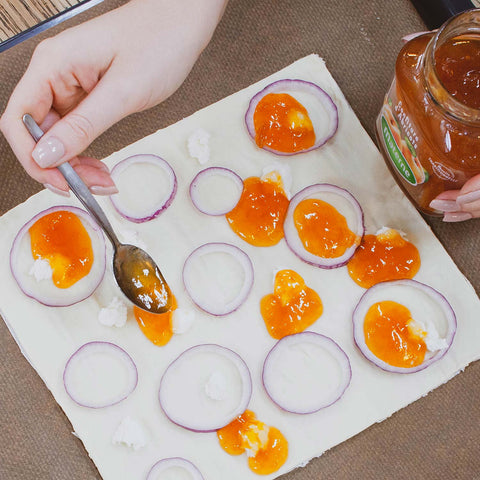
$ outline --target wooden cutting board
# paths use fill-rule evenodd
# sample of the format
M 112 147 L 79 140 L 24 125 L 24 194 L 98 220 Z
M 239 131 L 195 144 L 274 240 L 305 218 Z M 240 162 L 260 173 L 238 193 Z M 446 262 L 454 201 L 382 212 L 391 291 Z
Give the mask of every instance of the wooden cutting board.
M 43 26 L 42 30 L 65 19 L 74 14 L 79 13 L 82 9 L 81 7 L 86 8 L 98 2 L 90 0 L 0 0 L 0 43 L 0 47 L 16 37 L 20 40 L 27 36 L 26 33 L 30 33 L 41 25 Z

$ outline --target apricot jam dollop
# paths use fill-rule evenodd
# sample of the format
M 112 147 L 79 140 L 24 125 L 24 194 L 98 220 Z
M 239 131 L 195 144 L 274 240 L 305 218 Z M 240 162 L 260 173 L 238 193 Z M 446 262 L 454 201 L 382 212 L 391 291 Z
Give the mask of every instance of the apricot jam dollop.
M 271 246 L 276 244 L 284 237 L 283 225 L 288 207 L 289 201 L 281 185 L 273 181 L 264 181 L 258 177 L 249 177 L 244 182 L 244 186 L 240 199 L 237 204 L 226 216 L 228 222 L 233 231 L 244 240 L 253 246 Z
M 426 345 L 422 337 L 414 326 L 414 322 L 408 308 L 394 301 L 387 300 L 375 303 L 368 310 L 364 320 L 365 343 L 372 353 L 380 359 L 392 366 L 397 367 L 409 368 L 417 366 L 424 362 L 426 350 Z
M 312 122 L 305 107 L 289 94 L 283 93 L 271 93 L 266 95 L 261 99 L 256 107 L 253 118 L 254 124 L 256 144 L 261 148 L 265 146 L 277 151 L 287 153 L 292 153 L 308 149 L 315 144 L 315 134 Z
M 377 283 L 391 280 L 410 279 L 414 277 L 420 268 L 421 262 L 419 252 L 415 245 L 404 239 L 399 232 L 393 229 L 389 229 L 384 232 L 376 235 L 365 235 L 360 245 L 353 256 L 347 264 L 350 277 L 359 285 L 364 288 L 369 288 Z
M 309 252 L 323 258 L 336 258 L 342 256 L 348 248 L 352 247 L 359 239 L 355 233 L 351 231 L 348 226 L 346 218 L 334 207 L 325 201 L 318 199 L 305 199 L 300 202 L 295 209 L 293 217 L 294 224 L 297 230 L 300 239 L 305 249 Z
M 288 443 L 284 436 L 277 428 L 269 426 L 257 420 L 255 413 L 247 409 L 245 412 L 234 419 L 231 423 L 217 431 L 217 435 L 220 445 L 225 451 L 231 455 L 240 455 L 247 451 L 249 468 L 255 473 L 262 475 L 267 475 L 276 472 L 286 461 L 288 454 Z
M 134 305 L 133 309 L 135 317 L 142 333 L 155 345 L 160 346 L 164 346 L 169 342 L 173 335 L 172 316 L 177 307 L 176 299 L 172 294 L 171 302 L 171 306 L 169 310 L 163 313 L 156 314 L 142 309 Z
M 303 332 L 319 318 L 323 312 L 323 307 L 321 299 L 313 289 L 307 287 L 302 277 L 297 273 L 292 270 L 281 270 L 275 275 L 274 292 L 265 296 L 261 299 L 260 306 L 261 314 L 265 322 L 266 327 L 270 335 L 276 339 L 280 339 L 287 335 Z
M 44 259 L 48 261 L 52 270 L 52 281 L 59 288 L 69 288 L 90 272 L 94 259 L 92 244 L 89 234 L 79 218 L 73 212 L 58 210 L 43 216 L 32 225 L 29 230 L 32 255 L 35 259 Z

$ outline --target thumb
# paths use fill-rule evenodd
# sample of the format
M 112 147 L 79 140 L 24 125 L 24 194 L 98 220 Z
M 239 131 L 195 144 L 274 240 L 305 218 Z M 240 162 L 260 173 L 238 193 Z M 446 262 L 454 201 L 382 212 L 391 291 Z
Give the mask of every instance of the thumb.
M 125 108 L 127 102 L 121 101 L 126 95 L 121 95 L 119 90 L 121 86 L 111 82 L 104 81 L 108 78 L 104 77 L 100 83 L 79 103 L 77 107 L 59 120 L 47 131 L 37 144 L 32 153 L 32 157 L 41 168 L 52 168 L 76 156 L 85 150 L 95 138 L 129 113 Z

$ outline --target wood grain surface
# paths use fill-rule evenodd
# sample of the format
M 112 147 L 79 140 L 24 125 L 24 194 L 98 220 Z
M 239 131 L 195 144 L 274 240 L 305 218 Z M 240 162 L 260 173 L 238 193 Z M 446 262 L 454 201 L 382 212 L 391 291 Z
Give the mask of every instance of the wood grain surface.
M 3 42 L 67 10 L 68 10 L 89 0 L 0 0 L 0 41 Z

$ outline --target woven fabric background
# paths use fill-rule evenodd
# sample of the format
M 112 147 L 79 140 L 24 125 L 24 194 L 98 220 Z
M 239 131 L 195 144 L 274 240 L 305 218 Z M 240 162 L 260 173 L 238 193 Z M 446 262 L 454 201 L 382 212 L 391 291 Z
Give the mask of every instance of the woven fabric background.
M 140 138 L 174 122 L 274 72 L 307 54 L 317 53 L 326 59 L 327 65 L 369 134 L 373 137 L 374 121 L 391 80 L 395 58 L 400 48 L 402 35 L 426 28 L 408 0 L 385 1 L 381 0 L 231 0 L 212 41 L 202 55 L 185 83 L 172 97 L 154 109 L 134 115 L 120 122 L 100 137 L 89 149 L 90 154 L 101 158 Z M 480 479 L 480 362 L 476 363 L 448 383 L 380 424 L 375 425 L 303 467 L 285 476 L 285 480 L 311 480 L 323 478 L 338 480 L 421 480 L 426 479 L 467 480 Z M 71 425 L 41 380 L 23 357 L 4 324 L 0 321 L 0 478 L 7 480 L 30 480 L 101 479 L 79 440 L 72 435 Z M 480 292 L 480 220 L 455 225 L 442 223 L 439 219 L 426 219 L 459 267 Z M 119 0 L 106 0 L 101 4 L 43 34 L 0 54 L 0 111 L 4 108 L 11 92 L 24 71 L 35 46 L 40 40 L 122 4 Z M 40 190 L 41 186 L 28 177 L 17 162 L 4 138 L 0 136 L 0 213 L 4 213 Z

